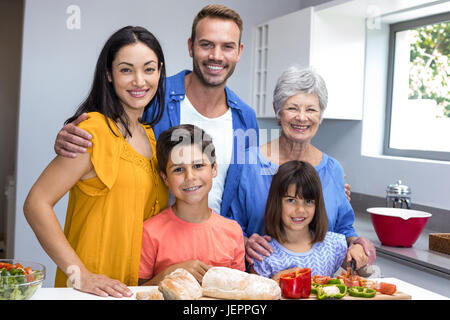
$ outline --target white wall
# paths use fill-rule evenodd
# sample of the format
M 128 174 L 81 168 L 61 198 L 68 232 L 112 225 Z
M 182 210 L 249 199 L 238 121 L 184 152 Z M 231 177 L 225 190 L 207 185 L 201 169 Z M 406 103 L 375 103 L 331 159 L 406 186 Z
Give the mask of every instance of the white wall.
M 103 44 L 114 31 L 126 25 L 140 25 L 146 27 L 158 37 L 165 53 L 168 76 L 184 68 L 191 68 L 192 63 L 187 50 L 187 40 L 190 34 L 192 21 L 196 13 L 204 6 L 213 2 L 198 0 L 183 1 L 179 0 L 152 1 L 136 0 L 41 0 L 37 1 L 29 0 L 25 4 L 25 9 L 21 89 L 17 162 L 17 176 L 15 244 L 15 257 L 41 262 L 47 266 L 48 274 L 44 286 L 52 286 L 56 267 L 41 248 L 31 229 L 24 218 L 22 207 L 27 194 L 34 182 L 45 167 L 54 156 L 53 145 L 57 133 L 62 126 L 64 120 L 71 116 L 79 104 L 87 94 L 90 86 L 96 60 Z M 240 62 L 228 84 L 239 95 L 248 102 L 251 97 L 252 27 L 264 21 L 300 9 L 300 0 L 230 0 L 221 2 L 239 12 L 244 21 L 244 30 L 243 35 L 244 51 Z M 65 12 L 69 5 L 78 5 L 81 10 L 81 28 L 77 30 L 69 30 L 66 26 L 66 21 L 70 15 Z M 67 196 L 55 206 L 55 211 L 60 222 L 63 226 L 67 201 Z
M 366 29 L 365 83 L 364 84 L 363 121 L 329 120 L 325 119 L 313 140 L 313 144 L 323 151 L 336 158 L 342 165 L 354 192 L 375 196 L 386 197 L 386 186 L 400 179 L 412 189 L 412 203 L 443 209 L 450 210 L 450 162 L 415 159 L 408 159 L 396 157 L 381 156 L 385 121 L 384 119 L 386 97 L 388 25 L 383 23 L 380 29 Z M 279 128 L 274 120 L 266 119 L 259 119 L 260 127 L 270 129 Z M 385 1 L 385 12 L 399 9 L 394 5 L 399 5 L 402 1 Z M 302 8 L 312 5 L 312 1 L 303 0 Z M 348 87 L 348 99 L 353 99 L 352 88 Z M 424 0 L 413 1 L 417 4 L 430 1 Z M 368 3 L 377 4 L 376 0 Z M 321 0 L 320 3 L 331 2 Z

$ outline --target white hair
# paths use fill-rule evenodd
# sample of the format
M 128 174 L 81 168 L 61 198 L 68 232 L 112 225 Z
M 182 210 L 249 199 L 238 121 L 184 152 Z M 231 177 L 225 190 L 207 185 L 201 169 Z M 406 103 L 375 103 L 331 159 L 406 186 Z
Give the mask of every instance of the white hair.
M 300 93 L 308 93 L 317 95 L 319 100 L 320 112 L 320 119 L 321 119 L 326 108 L 328 100 L 328 92 L 323 78 L 315 71 L 311 67 L 301 68 L 297 66 L 291 66 L 283 72 L 278 79 L 274 90 L 273 99 L 274 109 L 277 119 L 279 119 L 280 110 L 288 98 Z

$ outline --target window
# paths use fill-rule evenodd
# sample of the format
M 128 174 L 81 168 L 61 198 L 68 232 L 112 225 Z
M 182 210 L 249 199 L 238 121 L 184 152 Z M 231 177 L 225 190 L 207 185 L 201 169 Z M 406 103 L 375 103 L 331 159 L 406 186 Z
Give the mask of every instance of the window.
M 390 25 L 390 31 L 387 102 L 386 125 L 384 147 L 384 154 L 391 155 L 450 161 L 450 83 L 449 79 L 450 69 L 450 13 L 443 14 L 402 22 Z

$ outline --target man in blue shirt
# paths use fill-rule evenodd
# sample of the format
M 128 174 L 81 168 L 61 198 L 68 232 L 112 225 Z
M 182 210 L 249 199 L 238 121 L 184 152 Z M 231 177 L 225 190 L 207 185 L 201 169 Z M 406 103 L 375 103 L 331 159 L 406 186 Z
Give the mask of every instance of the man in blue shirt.
M 222 196 L 226 188 L 233 188 L 233 180 L 230 185 L 225 186 L 229 166 L 237 163 L 247 147 L 258 144 L 258 127 L 255 112 L 232 91 L 226 85 L 226 81 L 232 74 L 241 57 L 243 46 L 241 42 L 242 28 L 242 21 L 238 13 L 222 5 L 210 5 L 203 8 L 194 19 L 191 36 L 188 41 L 189 53 L 193 60 L 193 71 L 184 70 L 166 79 L 165 108 L 161 119 L 153 128 L 156 138 L 163 131 L 171 127 L 184 123 L 190 123 L 199 126 L 211 135 L 216 148 L 218 163 L 218 176 L 214 180 L 213 188 L 210 193 L 209 203 L 215 212 L 220 213 Z M 65 126 L 59 133 L 55 143 L 55 152 L 62 156 L 75 157 L 77 152 L 85 152 L 85 148 L 90 147 L 89 134 L 78 128 L 77 124 L 86 119 L 86 115 L 81 115 L 77 120 Z M 144 120 L 151 120 L 152 114 L 152 107 L 144 115 Z

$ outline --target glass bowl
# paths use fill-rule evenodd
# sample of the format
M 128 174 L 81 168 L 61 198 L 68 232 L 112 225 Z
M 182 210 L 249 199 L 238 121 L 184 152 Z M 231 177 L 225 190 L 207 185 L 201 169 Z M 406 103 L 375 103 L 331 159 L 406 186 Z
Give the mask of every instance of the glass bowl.
M 46 269 L 44 265 L 35 262 L 13 259 L 0 259 L 0 300 L 21 300 L 30 299 L 36 291 L 41 287 L 46 275 Z M 12 269 L 10 265 L 15 266 Z

